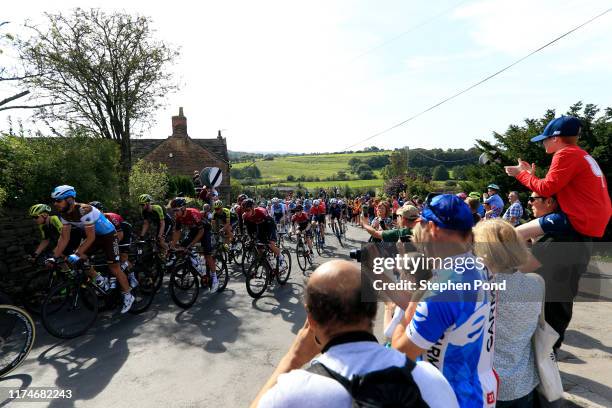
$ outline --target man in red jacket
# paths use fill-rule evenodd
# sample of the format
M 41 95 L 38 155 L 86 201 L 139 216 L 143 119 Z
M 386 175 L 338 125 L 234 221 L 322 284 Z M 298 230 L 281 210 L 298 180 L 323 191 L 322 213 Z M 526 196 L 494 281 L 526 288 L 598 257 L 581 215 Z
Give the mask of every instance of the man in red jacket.
M 612 209 L 605 176 L 595 159 L 577 145 L 581 126 L 579 119 L 571 116 L 562 116 L 551 121 L 545 128 L 543 133 L 531 139 L 532 143 L 542 141 L 544 148 L 548 154 L 553 154 L 552 162 L 545 179 L 540 179 L 535 176 L 535 164 L 530 164 L 518 158 L 518 166 L 505 166 L 506 174 L 514 177 L 530 190 L 543 197 L 555 196 L 572 229 L 582 237 L 591 238 L 597 238 L 602 237 L 612 214 Z M 542 235 L 547 232 L 547 224 L 538 222 L 533 225 L 528 234 Z M 564 231 L 570 234 L 574 231 Z

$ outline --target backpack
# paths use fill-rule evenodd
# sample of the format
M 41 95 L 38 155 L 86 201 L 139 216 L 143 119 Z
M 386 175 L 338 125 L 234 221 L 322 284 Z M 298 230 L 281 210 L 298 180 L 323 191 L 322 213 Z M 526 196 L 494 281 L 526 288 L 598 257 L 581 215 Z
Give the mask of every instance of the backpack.
M 427 403 L 423 400 L 419 389 L 412 376 L 412 371 L 416 364 L 407 358 L 405 365 L 401 367 L 394 366 L 381 370 L 370 372 L 363 375 L 353 375 L 350 380 L 331 370 L 319 362 L 314 362 L 306 371 L 333 379 L 341 384 L 351 396 L 353 408 L 412 407 L 428 407 Z

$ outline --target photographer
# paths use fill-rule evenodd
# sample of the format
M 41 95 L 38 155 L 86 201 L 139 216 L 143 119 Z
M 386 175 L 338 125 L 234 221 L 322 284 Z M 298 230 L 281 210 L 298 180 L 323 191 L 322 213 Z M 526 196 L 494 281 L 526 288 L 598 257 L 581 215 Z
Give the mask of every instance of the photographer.
M 398 216 L 398 224 L 399 228 L 387 230 L 377 230 L 370 226 L 365 219 L 361 222 L 363 227 L 371 236 L 374 240 L 378 240 L 384 242 L 395 242 L 406 239 L 411 235 L 411 230 L 417 223 L 419 216 L 419 211 L 414 205 L 405 205 L 399 208 L 396 213 Z

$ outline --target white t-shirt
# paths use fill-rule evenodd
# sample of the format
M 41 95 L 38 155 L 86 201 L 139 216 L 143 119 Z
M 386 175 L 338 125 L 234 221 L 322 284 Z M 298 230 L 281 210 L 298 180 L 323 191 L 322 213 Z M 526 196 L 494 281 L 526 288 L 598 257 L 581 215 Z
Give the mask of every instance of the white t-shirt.
M 350 396 L 343 386 L 335 380 L 300 369 L 280 375 L 276 385 L 265 393 L 258 406 L 262 408 L 281 407 L 302 408 L 338 407 L 336 408 L 351 407 L 351 400 Z M 401 367 L 405 365 L 405 355 L 396 350 L 383 347 L 378 343 L 367 341 L 340 344 L 332 347 L 325 353 L 314 359 L 334 371 L 347 378 L 357 374 L 361 375 L 393 366 Z M 415 382 L 419 388 L 423 400 L 432 408 L 439 407 L 449 408 L 458 407 L 457 400 L 455 394 L 444 376 L 432 364 L 425 362 L 418 362 L 412 373 Z

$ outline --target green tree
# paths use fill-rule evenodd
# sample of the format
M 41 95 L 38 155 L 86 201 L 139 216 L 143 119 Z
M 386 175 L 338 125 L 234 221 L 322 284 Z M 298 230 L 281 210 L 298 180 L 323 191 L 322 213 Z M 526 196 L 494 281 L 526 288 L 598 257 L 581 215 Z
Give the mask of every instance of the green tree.
M 449 173 L 445 166 L 441 165 L 437 165 L 433 170 L 433 180 L 440 181 L 445 181 L 449 179 Z
M 382 173 L 384 179 L 389 181 L 389 179 L 406 175 L 408 168 L 408 164 L 407 153 L 405 149 L 400 149 L 393 151 L 389 158 L 389 164 L 383 168 Z
M 131 202 L 136 203 L 138 195 L 145 194 L 149 194 L 157 201 L 163 201 L 167 196 L 169 189 L 169 178 L 166 164 L 148 162 L 141 159 L 136 162 L 132 167 L 129 182 L 129 187 Z
M 108 14 L 98 9 L 83 10 L 77 7 L 70 14 L 46 13 L 47 26 L 28 26 L 34 33 L 32 38 L 18 42 L 21 58 L 27 68 L 41 74 L 23 79 L 25 85 L 37 90 L 38 96 L 50 99 L 55 105 L 38 109 L 36 116 L 44 120 L 57 121 L 86 129 L 89 134 L 115 141 L 120 147 L 120 189 L 124 200 L 129 196 L 129 176 L 132 164 L 130 139 L 134 133 L 135 125 L 147 124 L 160 105 L 160 100 L 177 87 L 171 82 L 169 66 L 178 53 L 160 40 L 155 39 L 150 18 L 117 12 Z

